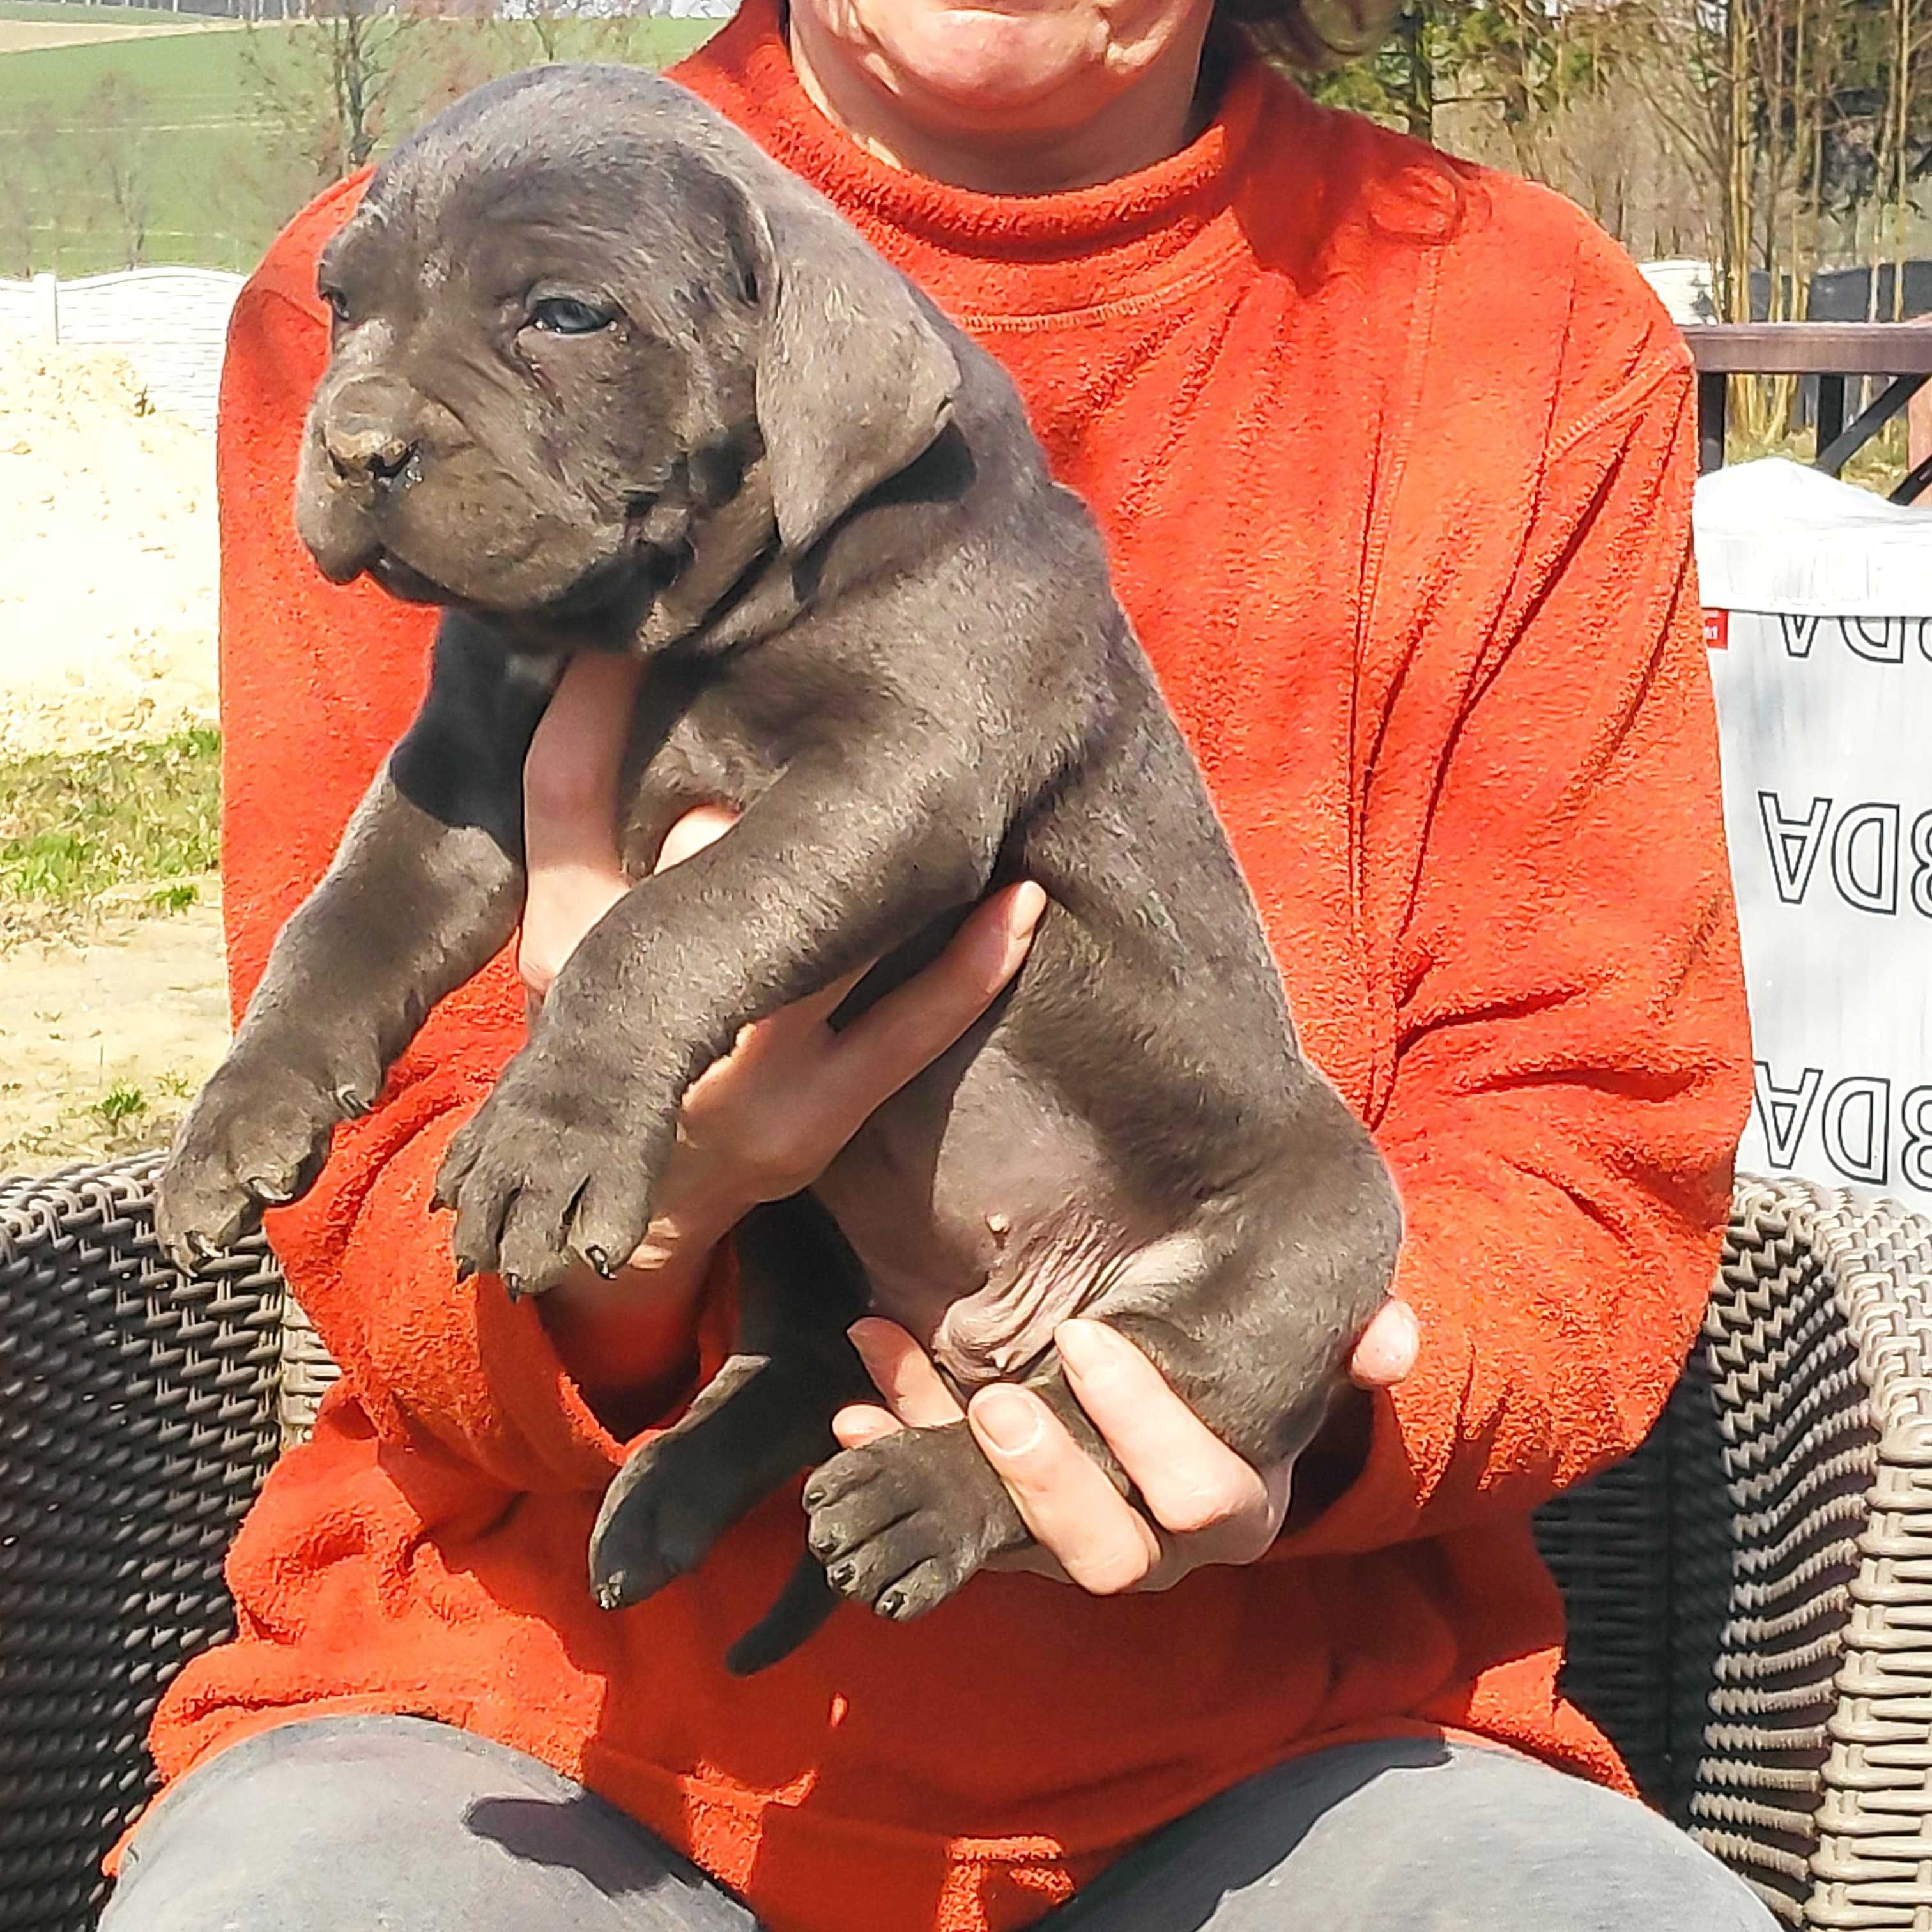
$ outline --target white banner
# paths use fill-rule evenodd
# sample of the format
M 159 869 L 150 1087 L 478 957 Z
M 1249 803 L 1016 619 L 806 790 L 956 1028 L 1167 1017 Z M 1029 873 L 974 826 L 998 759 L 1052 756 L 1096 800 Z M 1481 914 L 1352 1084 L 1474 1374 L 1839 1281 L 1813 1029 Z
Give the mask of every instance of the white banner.
M 1715 472 L 1698 485 L 1697 550 L 1721 738 L 1726 828 L 1738 896 L 1754 1036 L 1756 1096 L 1738 1158 L 1742 1168 L 1886 1192 L 1932 1211 L 1932 512 L 1891 507 L 1866 491 L 1774 460 Z

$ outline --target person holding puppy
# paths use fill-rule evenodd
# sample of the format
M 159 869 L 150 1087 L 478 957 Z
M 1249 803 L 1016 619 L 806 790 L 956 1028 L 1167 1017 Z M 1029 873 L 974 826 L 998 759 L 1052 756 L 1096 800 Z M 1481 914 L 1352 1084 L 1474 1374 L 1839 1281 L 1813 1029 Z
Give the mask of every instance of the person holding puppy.
M 1396 1294 L 1356 1346 L 1357 1396 L 1292 1469 L 1241 1465 L 1104 1325 L 1070 1322 L 1055 1337 L 1084 1408 L 1138 1484 L 1130 1504 L 1024 1390 L 982 1390 L 967 1413 L 1039 1547 L 904 1630 L 844 1612 L 784 1666 L 740 1684 L 719 1661 L 796 1554 L 796 1498 L 776 1498 L 675 1588 L 607 1617 L 583 1581 L 588 1528 L 626 1441 L 674 1413 L 729 1334 L 733 1222 L 810 1183 L 879 1102 L 956 1039 L 1021 966 L 1041 897 L 1024 885 L 989 898 L 934 966 L 842 1033 L 821 998 L 761 1022 L 691 1090 L 650 1238 L 625 1270 L 518 1306 L 488 1279 L 458 1285 L 429 1192 L 442 1151 L 518 1042 L 524 1006 L 622 888 L 611 830 L 628 666 L 577 664 L 540 726 L 526 775 L 530 892 L 520 952 L 440 1008 L 314 1193 L 270 1231 L 345 1376 L 308 1445 L 278 1466 L 230 1559 L 238 1635 L 182 1673 L 154 1731 L 168 1790 L 122 1850 L 110 1932 L 240 1924 L 889 1931 L 1508 1924 L 1571 1930 L 1771 1922 L 1737 1880 L 1627 1796 L 1614 1753 L 1556 1690 L 1561 1609 L 1530 1540 L 1531 1508 L 1640 1439 L 1670 1390 L 1708 1288 L 1750 1077 L 1690 553 L 1693 387 L 1682 345 L 1627 261 L 1566 204 L 1309 103 L 1256 54 L 1310 39 L 1295 0 L 1048 0 L 1010 10 L 915 0 L 752 0 L 677 76 L 818 188 L 1010 368 L 1055 466 L 1100 520 L 1122 598 L 1204 770 L 1270 932 L 1304 1044 L 1374 1132 L 1402 1188 L 1407 1225 Z M 238 998 L 417 700 L 433 615 L 323 583 L 297 546 L 286 512 L 301 418 L 327 348 L 314 258 L 355 205 L 355 182 L 325 195 L 278 242 L 236 310 L 221 428 L 227 904 Z M 841 1417 L 845 1442 L 957 1416 L 945 1384 L 903 1332 L 872 1322 L 856 1332 L 880 1397 Z M 680 863 L 729 824 L 706 812 L 676 827 L 658 862 Z

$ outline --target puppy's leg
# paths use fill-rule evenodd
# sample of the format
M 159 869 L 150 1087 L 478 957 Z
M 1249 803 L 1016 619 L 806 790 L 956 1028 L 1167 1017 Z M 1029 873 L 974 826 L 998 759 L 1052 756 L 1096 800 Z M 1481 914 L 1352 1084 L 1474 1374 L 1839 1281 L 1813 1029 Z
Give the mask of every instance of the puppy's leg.
M 932 769 L 933 747 L 855 733 L 860 742 L 798 759 L 722 838 L 684 862 L 641 883 L 590 933 L 560 974 L 532 1036 L 468 1129 L 453 1144 L 437 1187 L 459 1207 L 455 1249 L 466 1268 L 501 1274 L 513 1289 L 538 1292 L 559 1280 L 578 1256 L 606 1272 L 644 1236 L 656 1183 L 674 1143 L 678 1106 L 692 1080 L 730 1048 L 742 1027 L 890 952 L 948 909 L 974 902 L 986 888 L 1003 830 L 971 746 L 947 745 L 944 770 Z
M 1345 1379 L 1348 1352 L 1387 1294 L 1400 1234 L 1394 1186 L 1366 1135 L 1324 1084 L 1304 1109 L 1300 1142 L 1201 1212 L 1189 1227 L 1124 1264 L 1112 1286 L 1083 1312 L 1114 1327 L 1146 1354 L 1177 1395 L 1222 1441 L 1258 1468 L 1287 1460 L 1308 1445 Z M 962 1424 L 942 1429 L 904 1432 L 833 1458 L 806 1486 L 810 1544 L 840 1592 L 896 1620 L 918 1616 L 945 1600 L 992 1555 L 1029 1540 L 1018 1510 Z M 1126 1472 L 1079 1406 L 1054 1355 L 1027 1381 L 1125 1496 L 1134 1494 Z
M 734 1234 L 739 1264 L 739 1352 L 729 1358 L 677 1423 L 635 1450 L 611 1483 L 590 1537 L 592 1588 L 606 1610 L 639 1602 L 699 1564 L 720 1537 L 758 1503 L 834 1447 L 830 1420 L 839 1406 L 864 1396 L 871 1386 L 845 1330 L 863 1311 L 867 1296 L 860 1267 L 825 1210 L 807 1194 L 754 1209 Z
M 436 1001 L 473 975 L 509 940 L 519 911 L 523 883 L 520 794 L 523 758 L 554 682 L 554 670 L 518 664 L 453 616 L 440 631 L 425 705 L 355 813 L 329 872 L 280 933 L 230 1052 L 183 1121 L 159 1183 L 156 1226 L 164 1247 L 184 1266 L 250 1230 L 265 1207 L 298 1197 L 314 1182 L 335 1126 L 373 1104 L 388 1069 Z

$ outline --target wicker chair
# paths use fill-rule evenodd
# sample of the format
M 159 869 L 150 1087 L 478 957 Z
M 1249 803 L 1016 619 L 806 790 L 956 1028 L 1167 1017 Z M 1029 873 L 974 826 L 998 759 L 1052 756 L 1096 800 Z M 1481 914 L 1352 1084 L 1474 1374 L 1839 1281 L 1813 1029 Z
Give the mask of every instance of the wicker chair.
M 1538 1533 L 1570 1606 L 1568 1688 L 1618 1742 L 1648 1796 L 1746 1876 L 1784 1923 L 1820 1928 L 1932 1928 L 1932 1224 L 1904 1210 L 1796 1183 L 1742 1182 L 1702 1338 L 1664 1419 L 1636 1456 L 1541 1513 Z M 300 1437 L 333 1370 L 259 1242 L 192 1280 L 158 1257 L 148 1224 L 152 1158 L 0 1184 L 0 1926 L 9 1932 L 82 1932 L 99 1907 L 98 1858 L 147 1795 L 142 1735 L 158 1694 L 179 1664 L 230 1627 L 220 1564 L 232 1528 L 284 1443 Z

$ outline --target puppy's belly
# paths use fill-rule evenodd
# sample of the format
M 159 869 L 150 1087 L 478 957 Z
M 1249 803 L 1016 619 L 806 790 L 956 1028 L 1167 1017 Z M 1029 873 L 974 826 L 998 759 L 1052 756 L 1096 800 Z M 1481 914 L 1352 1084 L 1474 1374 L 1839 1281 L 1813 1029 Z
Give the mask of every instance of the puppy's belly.
M 948 1056 L 882 1107 L 815 1187 L 869 1275 L 874 1310 L 907 1328 L 964 1388 L 1023 1372 L 1049 1348 L 1057 1323 L 1092 1308 L 1172 1230 L 1126 1198 L 1096 1138 L 999 1050 L 997 1037 L 973 1053 Z

